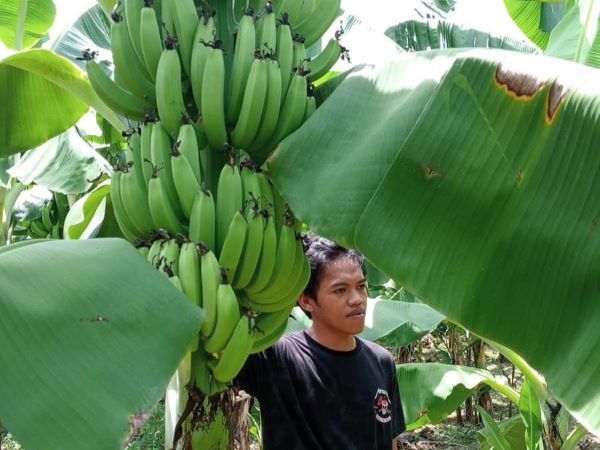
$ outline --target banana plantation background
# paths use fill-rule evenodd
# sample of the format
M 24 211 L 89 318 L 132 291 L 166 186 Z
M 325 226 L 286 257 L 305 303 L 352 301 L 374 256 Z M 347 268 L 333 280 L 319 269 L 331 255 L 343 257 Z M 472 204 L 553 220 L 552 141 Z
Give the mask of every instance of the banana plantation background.
M 335 35 L 345 50 L 332 68 L 314 81 L 315 110 L 269 154 L 261 154 L 261 168 L 295 216 L 297 225 L 362 251 L 369 261 L 370 301 L 363 338 L 380 342 L 394 353 L 408 431 L 400 442 L 404 448 L 566 449 L 600 447 L 600 326 L 600 157 L 598 151 L 600 112 L 600 1 L 489 0 L 357 1 L 343 0 L 329 29 L 305 50 L 315 59 Z M 110 12 L 123 6 L 111 0 L 100 0 L 54 35 L 49 34 L 72 5 L 50 0 L 4 0 L 0 6 L 0 40 L 5 46 L 0 64 L 0 410 L 0 447 L 34 449 L 171 448 L 177 420 L 165 414 L 165 391 L 187 395 L 186 388 L 173 388 L 207 315 L 150 263 L 132 243 L 111 197 L 112 186 L 131 150 L 128 139 L 140 125 L 134 113 L 126 115 L 91 85 L 84 50 L 113 78 Z M 238 434 L 218 415 L 192 448 L 260 448 L 259 404 L 241 415 L 251 432 Z M 295 308 L 281 333 L 311 326 L 306 317 Z M 231 1 L 231 25 L 235 29 L 248 2 Z M 226 14 L 225 2 L 196 2 Z M 222 395 L 235 404 L 235 392 L 222 388 Z M 218 173 L 204 182 L 216 187 Z M 325 7 L 326 1 L 315 0 L 313 8 Z

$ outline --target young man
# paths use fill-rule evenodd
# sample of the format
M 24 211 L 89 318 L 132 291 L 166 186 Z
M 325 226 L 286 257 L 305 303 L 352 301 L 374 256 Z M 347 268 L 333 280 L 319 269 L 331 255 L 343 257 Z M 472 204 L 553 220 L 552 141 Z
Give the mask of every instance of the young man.
M 364 329 L 367 293 L 363 256 L 320 237 L 312 237 L 305 240 L 305 251 L 311 265 L 311 277 L 308 285 L 299 299 L 298 304 L 313 321 L 309 331 L 292 333 L 285 336 L 271 348 L 250 357 L 237 378 L 237 386 L 259 399 L 261 412 L 264 450 L 395 450 L 394 439 L 406 429 L 398 389 L 394 362 L 389 352 L 376 344 L 354 337 Z

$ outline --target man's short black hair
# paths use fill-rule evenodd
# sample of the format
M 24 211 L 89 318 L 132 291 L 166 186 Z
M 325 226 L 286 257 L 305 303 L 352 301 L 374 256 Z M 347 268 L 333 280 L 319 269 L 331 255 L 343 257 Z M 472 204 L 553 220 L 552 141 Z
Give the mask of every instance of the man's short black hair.
M 316 300 L 316 295 L 324 270 L 332 263 L 341 258 L 348 258 L 354 261 L 360 266 L 363 273 L 366 276 L 365 260 L 361 253 L 351 249 L 346 248 L 330 240 L 314 234 L 310 233 L 303 237 L 304 250 L 309 262 L 311 269 L 311 273 L 309 281 L 303 292 L 311 298 Z

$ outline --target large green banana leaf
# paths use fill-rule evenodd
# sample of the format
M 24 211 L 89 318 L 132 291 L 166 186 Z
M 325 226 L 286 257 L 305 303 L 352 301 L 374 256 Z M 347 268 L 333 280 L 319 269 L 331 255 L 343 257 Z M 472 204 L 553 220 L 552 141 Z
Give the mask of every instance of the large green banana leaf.
M 406 345 L 423 336 L 433 329 L 443 320 L 444 316 L 423 303 L 411 303 L 380 299 L 368 299 L 367 310 L 365 322 L 365 329 L 358 335 L 364 339 L 371 341 L 382 340 L 391 347 L 400 347 Z M 312 322 L 299 307 L 295 307 L 286 329 L 286 333 L 310 328 Z
M 53 191 L 68 194 L 79 194 L 87 191 L 92 185 L 91 180 L 95 180 L 102 174 L 112 173 L 112 167 L 93 147 L 80 136 L 75 128 L 71 128 L 66 132 L 48 141 L 39 147 L 22 155 L 19 161 L 8 172 L 24 184 L 36 183 Z
M 31 47 L 37 43 L 48 31 L 52 25 L 54 21 L 56 13 L 56 9 L 52 0 L 3 0 L 0 3 L 0 40 L 7 47 L 18 50 Z
M 547 48 L 550 33 L 563 17 L 566 3 L 574 0 L 504 0 L 505 5 L 508 12 L 516 24 L 533 43 L 542 49 Z
M 596 150 L 600 132 L 600 73 L 594 69 L 557 59 L 497 50 L 442 50 L 404 55 L 383 68 L 365 68 L 348 76 L 301 128 L 283 141 L 267 167 L 295 214 L 317 232 L 363 252 L 369 261 L 433 308 L 480 335 L 513 349 L 545 376 L 551 391 L 577 419 L 593 432 L 600 432 L 600 326 L 600 203 L 600 153 Z
M 69 29 L 64 31 L 56 40 L 51 48 L 54 52 L 65 57 L 77 65 L 83 70 L 85 69 L 85 61 L 76 58 L 81 58 L 83 50 L 88 49 L 98 52 L 98 59 L 112 61 L 112 55 L 110 49 L 110 20 L 98 4 L 84 12 L 73 24 Z
M 161 397 L 168 382 L 201 323 L 201 310 L 195 307 L 126 242 L 119 239 L 97 239 L 85 241 L 48 241 L 35 244 L 29 241 L 0 249 L 0 391 L 0 421 L 26 449 L 97 450 L 118 449 L 135 432 Z
M 411 430 L 431 423 L 436 424 L 444 420 L 473 393 L 483 385 L 487 385 L 509 396 L 512 402 L 518 401 L 518 394 L 509 387 L 498 382 L 491 373 L 485 370 L 470 367 L 432 363 L 409 363 L 397 365 L 397 371 L 398 383 L 407 429 Z
M 545 54 L 588 65 L 596 68 L 600 67 L 600 2 L 593 0 L 580 0 L 567 10 L 563 18 L 551 32 Z
M 507 36 L 496 35 L 492 33 L 474 29 L 470 29 L 463 26 L 442 20 L 432 23 L 416 20 L 409 20 L 387 29 L 385 34 L 396 42 L 406 51 L 421 51 L 430 49 L 475 47 L 498 48 L 528 53 L 532 53 L 537 50 L 527 43 Z
M 125 129 L 117 116 L 101 102 L 89 83 L 77 67 L 65 59 L 47 50 L 35 49 L 14 54 L 0 61 L 0 97 L 3 101 L 0 107 L 0 156 L 6 156 L 38 146 L 53 137 L 65 131 L 77 122 L 88 109 L 90 105 L 106 118 L 119 130 Z

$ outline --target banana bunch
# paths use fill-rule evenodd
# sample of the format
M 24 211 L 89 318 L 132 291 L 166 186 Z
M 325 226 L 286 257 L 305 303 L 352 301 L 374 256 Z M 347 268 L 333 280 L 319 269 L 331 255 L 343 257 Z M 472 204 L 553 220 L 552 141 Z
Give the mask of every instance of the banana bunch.
M 312 82 L 326 74 L 346 50 L 339 42 L 340 32 L 336 34 L 316 57 L 308 59 L 306 49 L 319 40 L 335 19 L 340 9 L 340 0 L 282 0 L 274 3 L 255 0 L 236 2 L 235 9 L 245 8 L 235 30 L 217 28 L 231 21 L 218 21 L 214 11 L 197 10 L 193 0 L 122 0 L 112 14 L 111 35 L 114 74 L 112 78 L 101 64 L 95 61 L 96 53 L 86 50 L 83 55 L 91 84 L 98 95 L 107 105 L 130 120 L 143 121 L 157 113 L 164 128 L 170 136 L 176 135 L 181 125 L 190 120 L 202 125 L 204 135 L 213 150 L 222 151 L 230 146 L 245 150 L 258 161 L 263 161 L 282 139 L 297 129 L 317 107 L 312 91 Z M 224 47 L 224 37 L 235 32 L 235 41 L 230 49 Z
M 125 237 L 134 244 L 142 255 L 194 304 L 204 309 L 205 319 L 189 349 L 191 353 L 191 371 L 197 387 L 208 396 L 224 390 L 241 369 L 248 356 L 274 344 L 284 333 L 289 315 L 311 274 L 300 237 L 299 224 L 260 166 L 280 141 L 299 127 L 317 109 L 313 82 L 328 72 L 340 56 L 347 56 L 337 33 L 315 58 L 307 58 L 307 48 L 316 43 L 337 17 L 341 0 L 244 0 L 234 1 L 235 21 L 224 20 L 213 11 L 197 10 L 193 0 L 123 0 L 112 15 L 113 78 L 89 51 L 84 52 L 89 79 L 98 96 L 118 113 L 141 124 L 127 132 L 127 145 L 124 160 L 114 168 L 110 198 L 116 219 Z M 230 23 L 236 23 L 235 31 L 228 28 Z

